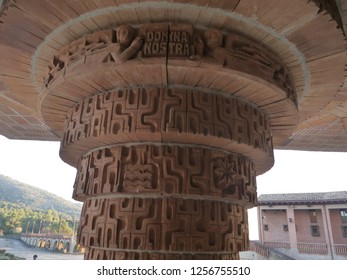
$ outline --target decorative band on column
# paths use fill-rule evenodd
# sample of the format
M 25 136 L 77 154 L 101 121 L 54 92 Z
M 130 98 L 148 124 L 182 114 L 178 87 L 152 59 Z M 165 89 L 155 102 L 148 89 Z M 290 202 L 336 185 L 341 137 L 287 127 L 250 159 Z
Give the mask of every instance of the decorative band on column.
M 146 145 L 126 146 L 116 146 L 90 152 L 81 159 L 74 188 L 74 198 L 85 201 L 79 231 L 79 242 L 88 248 L 87 259 L 135 258 L 148 259 L 237 259 L 239 251 L 247 249 L 248 234 L 246 209 L 256 203 L 256 185 L 254 168 L 250 160 L 243 156 L 220 150 L 190 146 Z
M 92 260 L 142 260 L 203 260 L 239 260 L 239 253 L 230 253 L 208 254 L 202 253 L 190 254 L 179 253 L 173 254 L 166 254 L 155 252 L 156 253 L 143 252 L 139 252 L 121 251 L 104 249 L 90 248 L 86 248 L 85 253 L 85 259 Z
M 253 207 L 256 202 L 256 181 L 254 167 L 251 161 L 243 156 L 220 150 L 189 146 L 147 145 L 126 146 L 118 146 L 97 150 L 83 156 L 79 164 L 74 189 L 73 198 L 82 201 L 91 196 L 114 197 L 142 197 L 157 198 L 170 196 L 178 198 L 205 199 L 229 202 Z
M 89 97 L 70 110 L 65 127 L 60 154 L 65 161 L 75 166 L 82 155 L 93 149 L 108 145 L 134 143 L 132 142 L 173 143 L 201 145 L 218 148 L 245 155 L 253 161 L 258 174 L 265 172 L 273 165 L 272 140 L 269 122 L 265 114 L 260 109 L 244 100 L 228 95 L 189 88 L 148 87 L 142 88 L 118 89 Z
M 248 241 L 247 210 L 242 206 L 229 203 L 186 199 L 182 198 L 178 199 L 173 198 L 157 199 L 135 198 L 93 198 L 87 200 L 84 205 L 79 232 L 79 241 L 81 245 L 87 247 L 86 258 L 91 259 L 238 259 L 238 252 L 247 249 Z

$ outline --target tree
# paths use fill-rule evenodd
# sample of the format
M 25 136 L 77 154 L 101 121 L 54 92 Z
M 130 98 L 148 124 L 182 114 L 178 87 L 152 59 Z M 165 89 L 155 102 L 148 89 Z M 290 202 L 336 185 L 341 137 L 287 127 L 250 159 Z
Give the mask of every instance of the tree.
M 42 233 L 51 233 L 72 234 L 73 218 L 65 214 L 59 213 L 54 210 L 39 211 L 28 208 L 19 207 L 17 204 L 13 204 L 3 203 L 0 202 L 0 228 L 7 234 L 18 233 L 22 232 L 35 233 L 41 232 Z

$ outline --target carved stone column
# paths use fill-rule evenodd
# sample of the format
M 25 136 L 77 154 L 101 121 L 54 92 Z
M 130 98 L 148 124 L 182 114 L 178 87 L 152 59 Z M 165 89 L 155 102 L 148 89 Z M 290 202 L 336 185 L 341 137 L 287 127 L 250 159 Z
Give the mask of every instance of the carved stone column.
M 62 137 L 60 155 L 64 161 L 76 167 L 77 173 L 73 196 L 84 203 L 78 237 L 80 244 L 86 247 L 85 259 L 239 259 L 238 252 L 248 249 L 248 230 L 247 209 L 254 206 L 257 200 L 255 176 L 272 168 L 273 161 L 272 141 L 281 142 L 295 126 L 297 119 L 296 98 L 288 71 L 272 53 L 253 41 L 235 34 L 224 34 L 215 30 L 197 30 L 192 25 L 174 24 L 158 24 L 136 27 L 122 26 L 114 30 L 106 30 L 89 34 L 66 47 L 55 56 L 44 79 L 44 86 L 41 97 L 41 110 L 46 122 Z M 278 116 L 279 109 L 286 114 Z
M 91 259 L 237 259 L 239 251 L 247 249 L 248 240 L 247 209 L 256 203 L 256 188 L 254 162 L 263 161 L 259 168 L 272 164 L 272 148 L 268 121 L 263 113 L 253 105 L 234 97 L 182 88 L 148 87 L 117 90 L 89 97 L 70 111 L 62 144 L 62 155 L 70 155 L 69 150 L 89 149 L 79 160 L 73 198 L 84 202 L 79 238 L 82 245 L 87 247 L 86 258 Z M 248 157 L 232 151 L 239 146 Z
M 248 239 L 248 231 L 246 206 L 253 204 L 256 197 L 252 165 L 246 158 L 234 154 L 201 148 L 182 146 L 168 146 L 141 145 L 139 146 L 107 148 L 93 152 L 82 159 L 75 191 L 75 198 L 81 193 L 85 197 L 79 239 L 82 245 L 87 246 L 87 259 L 238 259 L 238 251 L 247 249 Z

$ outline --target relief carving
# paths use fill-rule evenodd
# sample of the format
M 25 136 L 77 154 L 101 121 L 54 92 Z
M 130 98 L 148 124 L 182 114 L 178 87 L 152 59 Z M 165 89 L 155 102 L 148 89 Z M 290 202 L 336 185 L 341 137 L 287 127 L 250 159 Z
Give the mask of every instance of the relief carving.
M 57 57 L 55 56 L 54 55 L 52 62 L 49 64 L 47 69 L 43 78 L 43 81 L 44 87 L 48 87 L 48 85 L 52 82 L 53 82 L 54 77 L 56 77 L 59 71 L 60 72 L 65 66 L 65 62 Z
M 278 67 L 279 63 L 271 52 L 264 47 L 248 39 L 236 34 L 227 34 L 225 37 L 225 47 L 227 51 L 229 51 L 231 56 L 233 56 L 242 63 L 251 64 L 256 67 L 256 71 L 259 71 L 265 76 L 269 75 L 269 73 L 273 73 Z M 232 58 L 229 58 L 226 64 L 231 63 L 232 66 Z
M 137 31 L 132 27 L 128 25 L 122 25 L 116 29 L 117 40 L 116 42 L 112 42 L 108 48 L 109 54 L 104 58 L 103 62 L 113 62 L 119 64 L 126 62 L 126 61 L 135 57 L 142 47 L 143 43 L 143 38 L 140 36 L 136 36 Z
M 269 122 L 264 113 L 254 106 L 232 96 L 228 97 L 221 95 L 209 93 L 204 93 L 194 90 L 155 88 L 135 89 L 119 90 L 89 97 L 70 111 L 65 127 L 62 143 L 62 149 L 71 147 L 86 146 L 101 141 L 107 142 L 111 139 L 116 143 L 124 143 L 131 142 L 134 138 L 144 141 L 161 139 L 166 137 L 170 141 L 181 142 L 190 141 L 190 135 L 201 135 L 195 142 L 207 145 L 214 140 L 214 145 L 224 147 L 229 144 L 242 143 L 254 149 L 258 149 L 270 156 L 272 152 L 272 141 Z M 180 137 L 176 138 L 178 133 Z
M 74 186 L 74 198 L 84 202 L 81 223 L 78 235 L 79 242 L 87 247 L 86 259 L 239 259 L 238 252 L 248 248 L 247 208 L 257 203 L 256 172 L 273 160 L 270 121 L 260 108 L 236 96 L 230 96 L 211 90 L 207 92 L 197 89 L 147 86 L 112 90 L 90 95 L 69 111 L 65 125 L 61 148 L 61 156 L 79 158 L 78 169 Z M 224 71 L 238 71 L 269 81 L 287 92 L 287 97 L 296 102 L 295 90 L 289 72 L 267 48 L 240 35 L 209 29 L 199 29 L 187 24 L 162 23 L 137 26 L 123 25 L 115 29 L 103 30 L 86 35 L 67 46 L 54 56 L 44 78 L 44 88 L 60 83 L 68 76 L 78 75 L 91 67 L 114 67 L 118 71 L 126 63 L 133 64 L 159 61 L 167 66 L 190 67 L 194 66 L 219 68 Z
M 224 54 L 223 39 L 223 35 L 220 31 L 211 29 L 207 30 L 202 32 L 202 42 L 204 43 L 204 47 L 203 56 L 210 57 L 212 57 L 216 59 L 222 63 L 223 66 L 224 62 Z M 199 49 L 201 48 L 200 46 Z
M 255 171 L 252 162 L 244 157 L 229 153 L 224 153 L 196 147 L 164 146 L 147 146 L 142 145 L 130 147 L 115 147 L 93 152 L 83 157 L 80 161 L 74 187 L 74 199 L 83 200 L 89 196 L 104 195 L 113 193 L 126 194 L 139 194 L 194 195 L 204 195 L 216 197 L 222 197 L 228 199 L 240 200 L 245 203 L 252 204 L 256 203 L 256 188 Z
M 125 198 L 96 198 L 87 201 L 83 208 L 83 213 L 78 234 L 80 244 L 87 247 L 87 259 L 121 259 L 125 258 L 142 259 L 238 259 L 238 251 L 247 250 L 248 238 L 248 228 L 245 222 L 247 218 L 247 210 L 241 206 L 223 202 L 213 202 L 206 200 L 199 200 L 168 198 L 159 199 Z M 137 255 L 129 256 L 130 252 Z M 103 249 L 107 247 L 107 252 Z
M 71 74 L 75 66 L 76 67 L 80 67 L 84 64 L 92 64 L 105 63 L 109 62 L 119 64 L 126 62 L 126 61 L 135 57 L 142 47 L 143 43 L 143 39 L 141 36 L 137 36 L 137 30 L 129 25 L 123 25 L 114 30 L 112 29 L 102 31 L 98 31 L 94 33 L 86 35 L 82 38 L 73 42 L 56 54 L 51 62 L 43 79 L 44 86 L 47 87 L 51 84 L 56 76 L 59 75 L 65 76 L 68 69 Z
M 142 58 L 155 57 L 162 57 L 175 58 L 183 57 L 187 58 L 192 55 L 193 49 L 192 40 L 193 32 L 193 28 L 191 25 L 177 24 L 148 24 L 140 27 L 139 32 L 144 38 L 144 44 L 142 50 Z
M 155 188 L 155 186 L 153 186 L 152 177 L 154 172 L 153 167 L 154 169 L 154 166 L 149 164 L 126 164 L 124 167 L 124 177 L 123 186 L 125 191 L 130 191 L 137 192 L 141 189 L 143 190 Z
M 85 202 L 78 237 L 81 244 L 87 247 L 85 258 L 92 259 L 135 258 L 156 259 L 238 259 L 238 251 L 247 249 L 248 235 L 246 206 L 254 205 L 257 201 L 255 171 L 252 161 L 240 155 L 202 147 L 166 145 L 156 145 L 114 146 L 89 152 L 80 159 L 74 187 L 74 198 Z M 182 133 L 207 135 L 214 134 L 219 138 L 226 137 L 237 142 L 271 150 L 271 138 L 267 117 L 253 105 L 233 97 L 184 89 L 152 88 L 134 88 L 117 90 L 88 97 L 69 112 L 63 144 L 68 146 L 92 139 L 101 139 L 105 143 L 110 143 L 114 133 L 118 137 L 138 132 L 173 131 Z
M 197 66 L 201 66 L 202 63 L 207 61 L 219 65 L 223 67 L 245 72 L 252 75 L 260 77 L 271 82 L 275 83 L 287 92 L 288 97 L 292 99 L 296 104 L 296 93 L 289 73 L 285 66 L 280 63 L 278 58 L 267 49 L 253 41 L 237 34 L 228 34 L 224 35 L 219 30 L 209 29 L 204 31 L 195 30 L 194 37 L 194 55 L 190 56 L 190 60 L 195 61 Z M 213 58 L 214 62 L 210 59 Z
M 224 34 L 218 30 L 210 29 L 204 30 L 195 28 L 188 24 L 173 24 L 163 23 L 161 24 L 145 24 L 135 28 L 129 25 L 122 25 L 115 29 L 111 29 L 95 32 L 71 43 L 55 55 L 49 65 L 43 80 L 44 87 L 48 87 L 58 76 L 73 75 L 76 68 L 83 67 L 93 67 L 105 63 L 123 64 L 132 59 L 144 59 L 158 57 L 177 60 L 181 59 L 183 64 L 187 66 L 203 67 L 210 64 L 242 72 L 262 78 L 274 84 L 287 92 L 288 97 L 296 104 L 296 92 L 289 71 L 271 51 L 256 42 L 237 34 L 230 33 Z
M 296 92 L 291 78 L 290 79 L 290 74 L 286 68 L 280 65 L 278 65 L 277 69 L 274 71 L 273 78 L 282 88 L 284 88 L 287 93 L 287 98 L 291 99 L 293 103 L 297 106 L 298 106 L 298 104 Z
M 218 159 L 216 162 L 214 170 L 214 177 L 215 185 L 224 192 L 236 193 L 235 192 L 236 182 L 238 178 L 238 174 L 235 170 L 234 162 L 229 162 L 229 160 L 224 158 L 225 159 Z

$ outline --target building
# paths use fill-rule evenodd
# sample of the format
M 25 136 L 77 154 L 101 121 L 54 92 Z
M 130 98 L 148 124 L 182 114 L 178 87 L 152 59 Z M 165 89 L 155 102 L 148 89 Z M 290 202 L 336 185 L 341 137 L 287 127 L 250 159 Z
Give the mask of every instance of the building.
M 259 232 L 260 243 L 269 248 L 274 248 L 296 259 L 347 259 L 347 191 L 344 192 L 304 193 L 282 194 L 264 194 L 259 196 L 258 212 Z
M 247 209 L 257 205 L 256 176 L 268 171 L 274 165 L 273 148 L 318 151 L 347 151 L 347 104 L 346 53 L 347 1 L 323 0 L 194 0 L 190 1 L 174 0 L 161 1 L 145 0 L 64 0 L 1 0 L 0 8 L 0 133 L 11 139 L 61 141 L 60 158 L 77 169 L 73 198 L 84 203 L 78 237 L 79 243 L 86 248 L 85 259 L 239 259 L 239 252 L 248 249 L 248 226 Z

